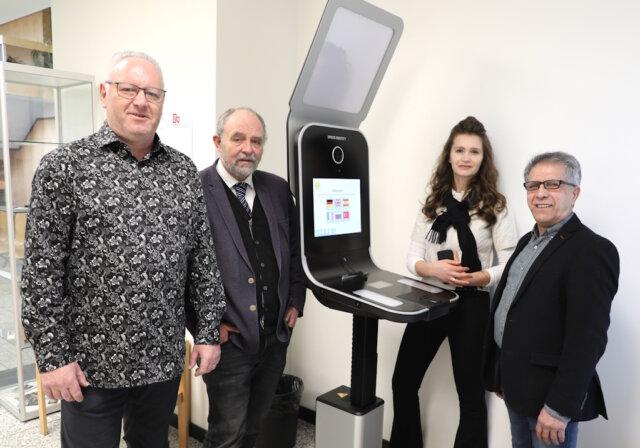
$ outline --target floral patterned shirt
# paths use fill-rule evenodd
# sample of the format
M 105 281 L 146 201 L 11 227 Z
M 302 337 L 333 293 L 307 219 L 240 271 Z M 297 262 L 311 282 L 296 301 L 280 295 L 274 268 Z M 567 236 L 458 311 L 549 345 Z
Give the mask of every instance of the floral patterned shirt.
M 219 322 L 227 306 L 217 264 L 200 181 L 196 168 L 188 157 L 161 143 L 156 135 L 151 152 L 138 162 L 106 123 L 97 133 L 60 147 L 44 157 L 34 177 L 25 244 L 25 257 L 22 275 L 22 319 L 26 334 L 34 348 L 40 371 L 47 372 L 77 360 L 92 387 L 113 388 L 132 387 L 173 379 L 180 375 L 184 367 L 185 299 L 193 303 L 198 315 L 198 327 L 194 338 L 196 344 L 219 344 Z

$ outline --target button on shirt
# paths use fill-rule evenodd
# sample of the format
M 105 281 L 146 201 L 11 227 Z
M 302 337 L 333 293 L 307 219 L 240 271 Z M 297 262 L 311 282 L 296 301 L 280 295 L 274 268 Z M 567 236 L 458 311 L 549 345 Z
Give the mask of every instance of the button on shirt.
M 525 277 L 532 265 L 539 255 L 567 221 L 573 216 L 572 212 L 567 218 L 549 228 L 543 235 L 539 236 L 536 224 L 531 233 L 531 238 L 527 244 L 517 256 L 511 265 L 509 270 L 507 280 L 498 306 L 495 313 L 494 339 L 497 345 L 501 348 L 508 312 Z
M 188 157 L 161 143 L 156 135 L 151 152 L 138 162 L 106 123 L 97 133 L 60 147 L 44 157 L 35 175 L 25 242 L 25 262 L 22 275 L 23 321 L 26 333 L 34 347 L 39 367 L 47 372 L 77 360 L 93 387 L 116 388 L 143 385 L 179 377 L 184 366 L 185 299 L 193 304 L 199 321 L 195 344 L 219 344 L 219 322 L 226 308 L 224 293 L 216 261 L 200 180 L 194 165 Z

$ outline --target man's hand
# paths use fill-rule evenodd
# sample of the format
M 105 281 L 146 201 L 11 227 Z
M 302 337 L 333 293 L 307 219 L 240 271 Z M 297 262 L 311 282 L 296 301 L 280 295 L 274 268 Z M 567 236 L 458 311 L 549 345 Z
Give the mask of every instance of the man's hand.
M 567 422 L 563 422 L 551 416 L 543 407 L 538 418 L 536 428 L 536 434 L 538 439 L 543 441 L 543 442 L 548 445 L 552 443 L 557 446 L 565 441 L 565 429 L 567 425 Z
M 80 388 L 89 386 L 87 379 L 77 362 L 73 362 L 69 364 L 48 372 L 44 372 L 40 374 L 44 392 L 50 399 L 72 401 L 83 402 L 83 395 Z
M 195 344 L 190 357 L 189 365 L 189 369 L 193 368 L 199 357 L 200 361 L 199 366 L 194 373 L 196 377 L 210 372 L 214 370 L 220 361 L 221 352 L 220 345 L 200 344 Z
M 240 333 L 239 329 L 232 325 L 228 323 L 222 322 L 220 325 L 220 344 L 223 344 L 227 342 L 229 338 L 229 333 Z
M 294 328 L 295 325 L 300 312 L 294 307 L 292 306 L 287 309 L 287 311 L 285 315 L 285 321 L 290 328 Z

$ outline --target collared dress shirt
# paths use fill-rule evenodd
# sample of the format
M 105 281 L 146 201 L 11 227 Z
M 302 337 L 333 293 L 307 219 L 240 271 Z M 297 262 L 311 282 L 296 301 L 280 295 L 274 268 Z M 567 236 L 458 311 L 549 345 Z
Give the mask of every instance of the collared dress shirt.
M 188 157 L 161 143 L 156 135 L 151 152 L 138 162 L 106 123 L 97 133 L 60 147 L 44 157 L 34 177 L 25 244 L 25 259 L 22 274 L 22 317 L 26 335 L 32 343 L 40 370 L 47 372 L 77 360 L 92 387 L 121 388 L 149 384 L 179 377 L 184 367 L 185 299 L 194 304 L 198 317 L 195 344 L 219 344 L 219 322 L 227 306 L 217 265 L 199 177 L 196 168 Z
M 223 165 L 221 160 L 216 164 L 216 170 L 225 184 L 231 191 L 237 197 L 237 193 L 234 187 L 239 181 L 233 177 Z M 248 184 L 245 195 L 245 199 L 251 210 L 253 210 L 253 206 L 255 199 L 256 195 L 255 188 L 253 184 L 253 178 L 251 173 L 247 178 L 242 181 Z

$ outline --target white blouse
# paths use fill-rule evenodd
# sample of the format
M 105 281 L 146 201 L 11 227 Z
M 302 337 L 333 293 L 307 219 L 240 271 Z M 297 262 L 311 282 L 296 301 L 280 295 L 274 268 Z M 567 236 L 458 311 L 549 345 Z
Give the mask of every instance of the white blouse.
M 518 237 L 514 218 L 505 207 L 497 216 L 497 222 L 489 229 L 486 222 L 472 213 L 469 226 L 475 238 L 479 258 L 482 268 L 490 274 L 490 283 L 483 289 L 487 290 L 498 283 L 507 262 L 513 252 L 518 241 Z M 450 226 L 447 231 L 446 241 L 442 244 L 432 243 L 426 239 L 427 234 L 431 228 L 434 220 L 427 220 L 421 209 L 416 219 L 407 257 L 407 267 L 414 275 L 418 276 L 415 269 L 416 263 L 420 261 L 434 262 L 438 260 L 436 252 L 447 249 L 451 249 L 458 254 L 459 259 L 463 258 L 455 228 Z M 435 285 L 448 289 L 456 289 L 453 285 L 443 283 L 437 277 L 425 277 L 424 280 Z M 452 190 L 453 197 L 460 202 L 465 193 Z M 446 211 L 444 207 L 438 211 L 439 215 Z M 494 261 L 497 255 L 497 263 Z

